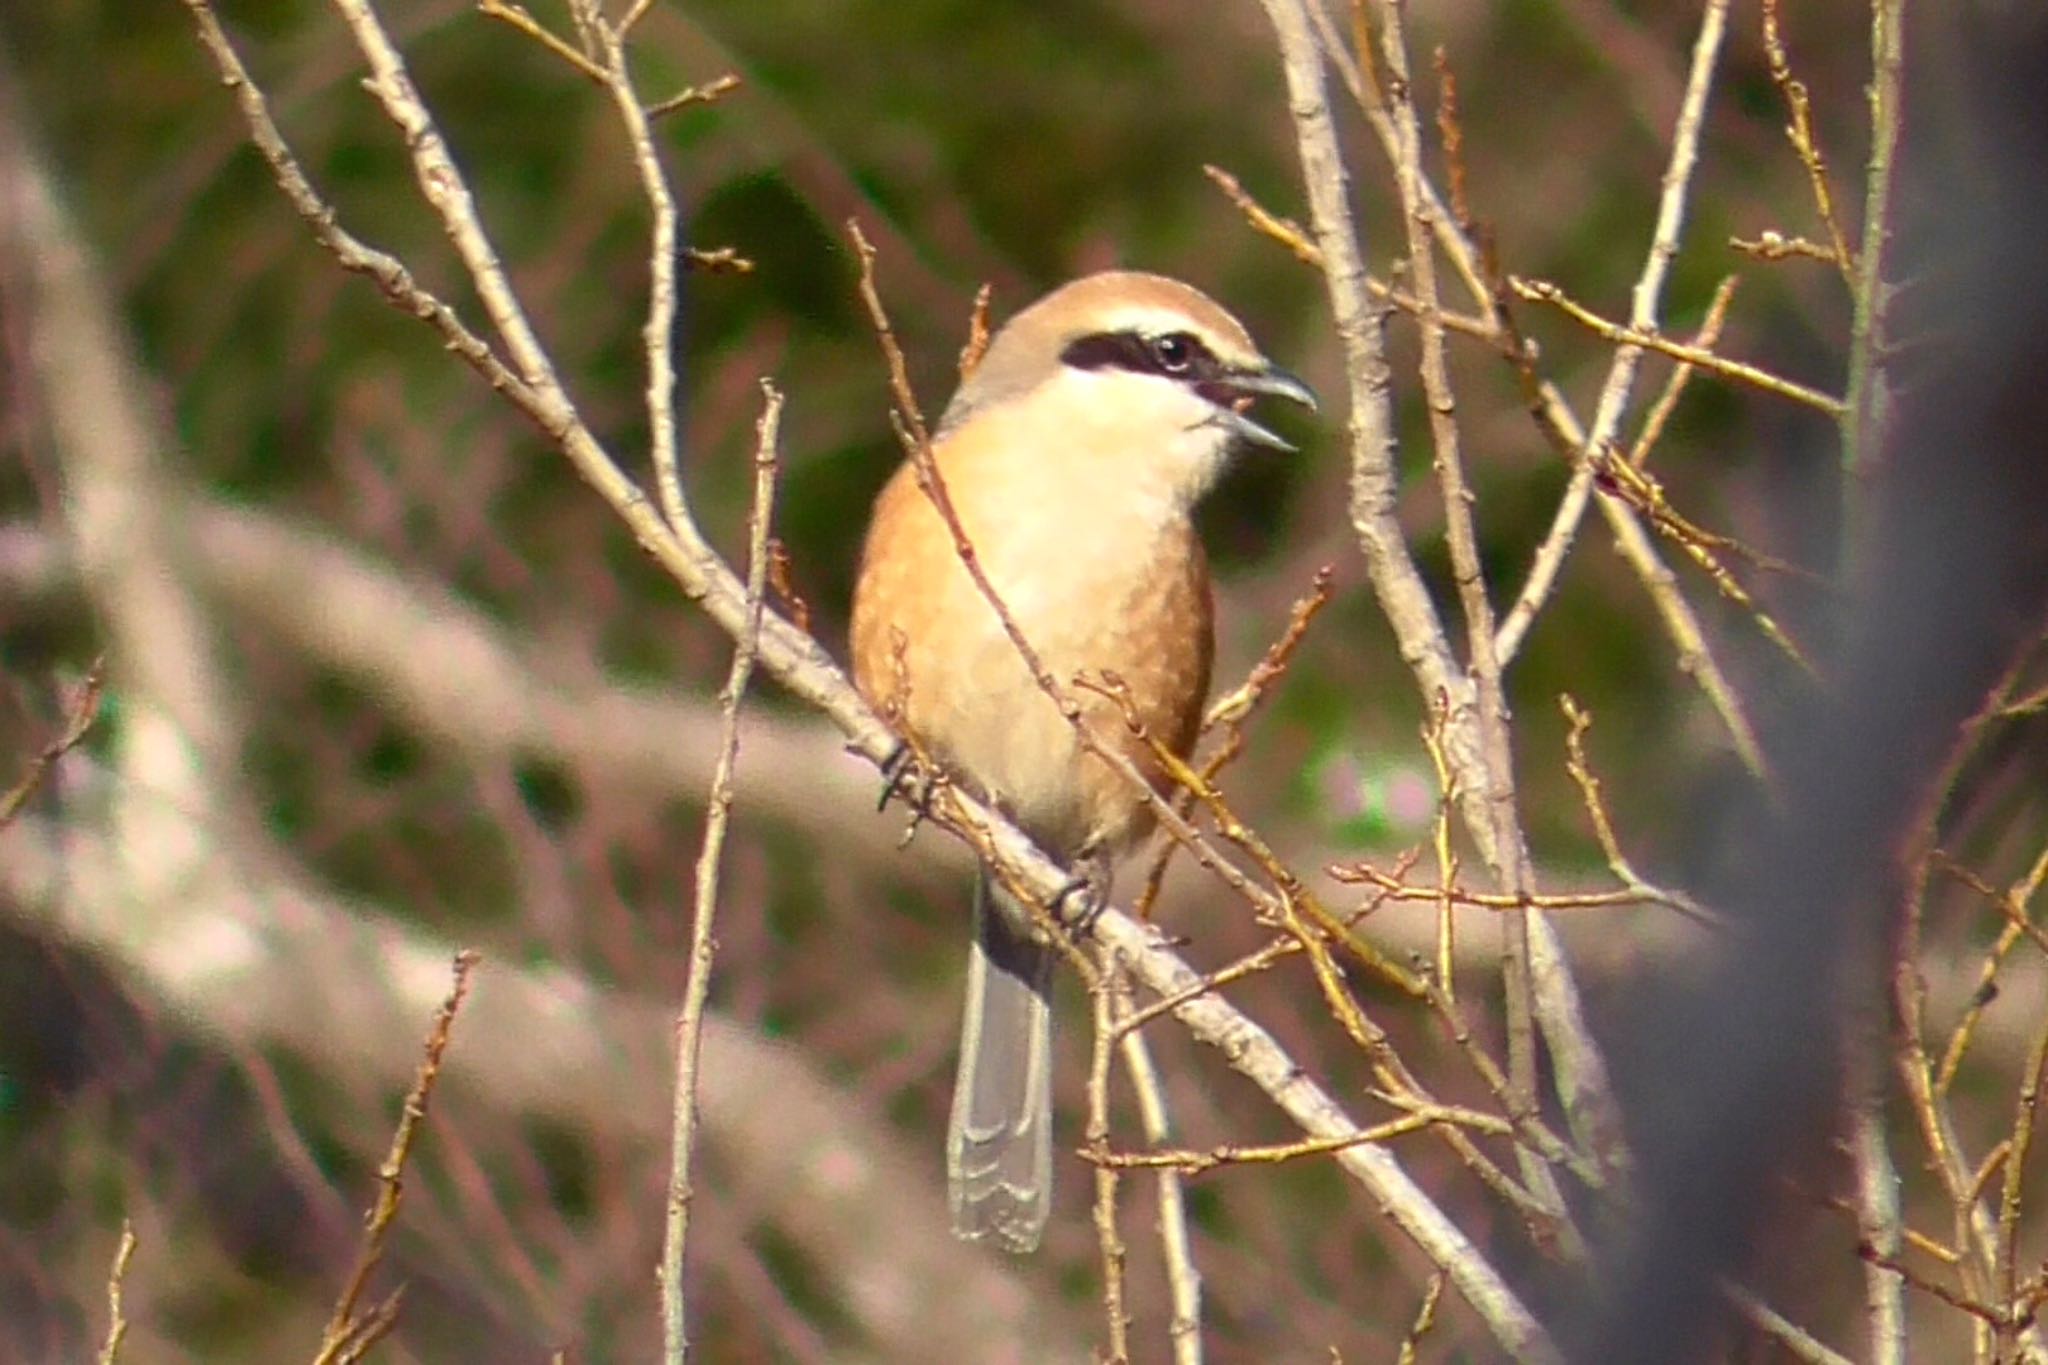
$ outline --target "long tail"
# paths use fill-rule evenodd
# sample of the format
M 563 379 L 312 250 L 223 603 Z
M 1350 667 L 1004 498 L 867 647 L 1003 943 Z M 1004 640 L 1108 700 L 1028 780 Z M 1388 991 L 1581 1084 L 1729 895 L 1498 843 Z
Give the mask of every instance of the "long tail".
M 959 1064 L 948 1135 L 949 1194 L 954 1232 L 967 1241 L 989 1240 L 1011 1253 L 1028 1253 L 1038 1246 L 1049 1212 L 1051 1192 L 1051 975 L 1057 950 L 1020 934 L 992 898 L 1010 899 L 983 871 L 978 878 L 974 903 L 974 929 Z

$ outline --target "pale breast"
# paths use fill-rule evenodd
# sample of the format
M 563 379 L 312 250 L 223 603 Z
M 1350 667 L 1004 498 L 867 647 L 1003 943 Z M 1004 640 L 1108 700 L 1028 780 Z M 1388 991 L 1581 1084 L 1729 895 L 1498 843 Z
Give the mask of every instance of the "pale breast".
M 1057 851 L 1070 854 L 1086 844 L 1124 845 L 1150 827 L 1142 798 L 1122 776 L 1085 752 L 1069 722 L 1033 679 L 997 617 L 960 563 L 952 538 L 905 467 L 879 499 L 854 603 L 853 644 L 856 679 L 877 707 L 899 706 L 903 724 Z M 990 459 L 970 446 L 942 452 L 949 494 L 989 581 L 1047 670 L 1079 702 L 1095 731 L 1157 777 L 1148 747 L 1131 734 L 1120 707 L 1071 685 L 1076 674 L 1112 671 L 1129 687 L 1140 723 L 1179 753 L 1189 747 L 1207 690 L 1212 654 L 1210 589 L 1200 543 L 1186 517 L 1157 518 L 1129 499 L 1083 498 L 1047 505 L 1048 468 Z

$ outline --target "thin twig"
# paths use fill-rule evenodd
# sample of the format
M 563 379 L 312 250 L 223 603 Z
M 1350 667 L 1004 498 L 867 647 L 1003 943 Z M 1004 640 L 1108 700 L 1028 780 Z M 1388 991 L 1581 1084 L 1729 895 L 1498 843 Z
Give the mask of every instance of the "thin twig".
M 1836 264 L 1846 282 L 1853 286 L 1855 265 L 1828 180 L 1826 162 L 1813 130 L 1809 96 L 1805 84 L 1794 76 L 1779 27 L 1779 0 L 1764 0 L 1762 11 L 1763 42 L 1773 80 L 1785 98 L 1790 122 L 1785 131 L 1808 177 L 1818 215 L 1828 235 L 1830 246 L 1820 254 Z
M 1656 335 L 1663 287 L 1679 245 L 1709 93 L 1726 26 L 1727 0 L 1706 0 L 1663 182 L 1652 240 L 1631 296 L 1628 334 L 1647 338 Z M 1497 650 L 1504 663 L 1513 658 L 1536 615 L 1548 600 L 1577 531 L 1592 487 L 1594 453 L 1615 444 L 1644 350 L 1640 341 L 1625 341 L 1617 349 L 1567 489 L 1517 599 L 1503 618 Z
M 204 46 L 216 64 L 250 131 L 251 141 L 268 164 L 287 201 L 342 269 L 369 277 L 395 306 L 425 321 L 439 333 L 445 345 L 496 389 L 533 414 L 539 398 L 481 337 L 471 331 L 451 307 L 422 287 L 398 258 L 371 247 L 341 227 L 335 210 L 315 189 L 269 113 L 267 100 L 248 72 L 208 0 L 185 0 Z M 372 26 L 376 19 L 365 11 L 361 17 Z
M 388 1236 L 402 1203 L 404 1171 L 440 1072 L 454 1022 L 468 994 L 472 972 L 480 957 L 475 951 L 463 950 L 453 957 L 451 990 L 435 1014 L 414 1083 L 407 1093 L 388 1153 L 378 1172 L 379 1193 L 366 1219 L 364 1236 L 355 1261 L 329 1319 L 314 1365 L 335 1365 L 356 1358 L 391 1328 L 398 1304 L 394 1294 L 361 1316 L 356 1312 L 369 1281 L 382 1260 Z
M 1668 338 L 1648 324 L 1616 324 L 1576 301 L 1552 282 L 1517 278 L 1510 282 L 1519 296 L 1529 301 L 1548 303 L 1604 339 L 1626 348 L 1651 351 L 1720 376 L 1810 406 L 1837 420 L 1845 414 L 1844 400 L 1750 364 L 1722 357 L 1703 345 L 1691 345 Z
M 1758 780 L 1768 783 L 1771 775 L 1758 738 L 1740 698 L 1708 644 L 1698 613 L 1684 594 L 1672 569 L 1661 559 L 1656 544 L 1632 508 L 1618 498 L 1600 498 L 1597 503 L 1615 537 L 1616 547 L 1643 584 L 1676 651 L 1679 671 L 1696 682 L 1720 718 L 1742 763 Z M 1547 429 L 1554 430 L 1562 446 L 1574 454 L 1584 446 L 1584 430 L 1554 387 L 1545 385 L 1542 392 L 1541 420 Z
M 658 120 L 670 114 L 695 105 L 712 103 L 741 87 L 741 79 L 734 73 L 724 73 L 703 85 L 687 87 L 675 94 L 647 106 L 646 113 L 649 120 Z
M 1849 1358 L 1831 1349 L 1778 1313 L 1751 1291 L 1734 1285 L 1725 1285 L 1724 1290 L 1751 1323 L 1774 1339 L 1796 1359 L 1811 1365 L 1853 1365 Z
M 1842 420 L 1844 483 L 1848 530 L 1842 540 L 1852 561 L 1858 551 L 1867 485 L 1889 409 L 1881 359 L 1889 339 L 1886 314 L 1889 292 L 1884 277 L 1891 232 L 1889 220 L 1894 169 L 1901 128 L 1904 54 L 1904 0 L 1871 0 L 1873 75 L 1870 87 L 1872 137 L 1866 178 L 1862 228 L 1854 282 L 1846 405 Z
M 629 73 L 626 35 L 645 5 L 639 5 L 616 27 L 597 21 L 606 87 L 625 133 L 651 218 L 648 256 L 649 280 L 646 317 L 642 333 L 645 372 L 645 401 L 650 434 L 650 454 L 663 513 L 673 527 L 687 520 L 679 470 L 678 419 L 674 397 L 676 378 L 674 354 L 679 230 L 676 202 L 653 135 L 650 112 L 642 105 Z
M 1404 1338 L 1397 1354 L 1396 1365 L 1416 1365 L 1421 1339 L 1433 1328 L 1447 1279 L 1440 1273 L 1432 1278 L 1412 1323 Z
M 1269 211 L 1256 202 L 1235 176 L 1215 165 L 1204 165 L 1204 172 L 1237 207 L 1254 229 L 1285 247 L 1302 263 L 1320 269 L 1323 264 L 1323 254 L 1298 223 Z
M 1656 886 L 1639 875 L 1621 848 L 1601 793 L 1601 784 L 1585 756 L 1584 737 L 1593 720 L 1569 694 L 1561 694 L 1559 702 L 1568 726 L 1566 771 L 1579 788 L 1599 846 L 1610 870 L 1633 897 L 1669 906 L 1710 928 L 1723 929 L 1726 924 L 1713 912 L 1684 893 Z
M 617 22 L 612 31 L 620 40 L 624 39 L 652 8 L 653 0 L 631 0 L 630 6 L 625 13 Z M 592 7 L 595 20 L 600 25 L 604 23 L 602 12 L 597 10 L 594 3 Z
M 698 1080 L 703 1022 L 716 950 L 714 927 L 723 847 L 732 805 L 741 708 L 755 665 L 770 562 L 769 538 L 778 466 L 778 440 L 783 394 L 763 380 L 764 407 L 756 425 L 753 498 L 749 520 L 747 589 L 753 627 L 737 641 L 728 676 L 719 696 L 721 719 L 720 744 L 707 801 L 705 829 L 695 872 L 695 899 L 684 1000 L 677 1021 L 677 1057 L 673 1107 L 673 1131 L 661 1279 L 665 1358 L 669 1365 L 681 1365 L 688 1355 L 687 1299 L 683 1277 L 690 1208 L 695 1189 L 691 1172 L 698 1121 Z
M 1455 1122 L 1498 1137 L 1512 1134 L 1512 1125 L 1497 1116 L 1465 1111 L 1431 1108 L 1345 1135 L 1262 1145 L 1227 1144 L 1203 1151 L 1185 1150 L 1156 1150 L 1128 1153 L 1104 1151 L 1086 1154 L 1094 1165 L 1116 1169 L 1148 1169 L 1171 1170 L 1193 1177 L 1225 1165 L 1276 1165 L 1312 1157 L 1328 1155 L 1362 1143 L 1383 1143 L 1395 1137 L 1421 1132 L 1440 1122 Z
M 1883 1117 L 1881 1066 L 1867 1065 L 1872 1074 L 1861 1088 L 1865 1093 L 1854 1096 L 1850 1118 L 1856 1187 L 1856 1210 L 1859 1239 L 1889 1259 L 1896 1258 L 1904 1234 L 1898 1174 L 1891 1154 Z M 1865 1262 L 1865 1311 L 1868 1324 L 1872 1365 L 1906 1365 L 1906 1331 L 1903 1282 L 1897 1274 L 1874 1261 Z
M 978 367 L 991 340 L 992 334 L 989 322 L 989 312 L 993 294 L 993 286 L 985 281 L 977 290 L 970 313 L 968 334 L 957 360 L 957 371 L 963 384 Z
M 2026 696 L 2007 703 L 2001 710 L 2000 715 L 2004 718 L 2017 718 L 2034 715 L 2048 709 L 2048 687 L 2042 687 Z
M 1193 1254 L 1183 1175 L 1168 1167 L 1158 1172 L 1158 1226 L 1171 1306 L 1168 1334 L 1175 1365 L 1200 1365 L 1203 1360 L 1201 1276 Z M 1141 1129 L 1147 1142 L 1158 1148 L 1173 1136 L 1163 1085 L 1142 1031 L 1127 1026 L 1134 1013 L 1126 984 L 1112 994 L 1115 1035 L 1138 1104 Z
M 1351 519 L 1375 592 L 1426 705 L 1439 695 L 1449 699 L 1454 719 L 1444 743 L 1458 777 L 1462 817 L 1484 857 L 1497 865 L 1492 790 L 1469 680 L 1458 667 L 1440 616 L 1420 576 L 1395 511 L 1401 484 L 1381 311 L 1374 308 L 1361 237 L 1347 197 L 1345 166 L 1332 121 L 1322 72 L 1326 58 L 1341 73 L 1390 156 L 1399 161 L 1400 136 L 1381 101 L 1368 95 L 1362 74 L 1318 4 L 1294 0 L 1261 0 L 1279 42 L 1314 230 L 1336 327 L 1345 348 L 1351 417 Z M 1571 1123 L 1607 1160 L 1624 1164 L 1619 1122 L 1604 1060 L 1585 1023 L 1583 1008 L 1554 928 L 1540 916 L 1529 917 L 1531 994 L 1537 1019 L 1550 1046 L 1556 1084 Z M 1412 181 L 1439 246 L 1491 317 L 1498 313 L 1474 252 L 1417 166 Z
M 1214 782 L 1244 749 L 1246 724 L 1274 687 L 1284 678 L 1312 621 L 1330 601 L 1335 567 L 1327 564 L 1318 567 L 1308 592 L 1292 604 L 1287 625 L 1250 671 L 1243 683 L 1209 703 L 1200 728 L 1205 735 L 1221 726 L 1224 736 L 1201 763 L 1198 770 L 1204 782 Z M 1147 916 L 1160 890 L 1173 853 L 1181 846 L 1176 841 L 1166 840 L 1152 860 L 1133 905 L 1141 916 Z M 1184 790 L 1180 795 L 1184 807 L 1191 806 L 1197 793 Z
M 1696 367 L 1687 361 L 1674 366 L 1663 390 L 1647 415 L 1628 458 L 1631 465 L 1639 469 L 1643 468 L 1696 372 Z M 1724 276 L 1717 286 L 1701 324 L 1694 336 L 1692 345 L 1710 353 L 1721 335 L 1739 280 L 1737 275 Z
M 0 828 L 12 822 L 45 781 L 50 770 L 64 755 L 81 743 L 98 716 L 105 683 L 104 657 L 91 664 L 69 709 L 64 730 L 33 757 L 22 775 L 0 798 Z
M 1101 1294 L 1107 1333 L 1106 1365 L 1128 1365 L 1130 1316 L 1126 1301 L 1125 1276 L 1127 1252 L 1116 1217 L 1120 1178 L 1119 1168 L 1107 1160 L 1095 1160 L 1093 1215 L 1102 1270 Z M 1122 972 L 1112 954 L 1105 953 L 1091 999 L 1094 1027 L 1087 1092 L 1088 1108 L 1084 1156 L 1109 1152 L 1109 1074 L 1116 1049 L 1117 993 L 1124 989 Z
M 1516 783 L 1500 658 L 1495 648 L 1495 618 L 1483 572 L 1471 490 L 1465 478 L 1460 435 L 1441 322 L 1430 209 L 1421 189 L 1422 145 L 1401 6 L 1384 2 L 1378 9 L 1388 105 L 1396 133 L 1395 173 L 1402 203 L 1410 273 L 1418 303 L 1421 340 L 1419 364 L 1453 576 L 1465 624 L 1467 662 L 1480 748 L 1478 781 L 1491 837 L 1483 844 L 1498 888 L 1517 898 L 1531 890 L 1528 856 L 1517 808 Z M 1516 1120 L 1526 1120 L 1537 1107 L 1536 1029 L 1531 991 L 1528 911 L 1508 911 L 1501 917 L 1501 968 L 1506 1022 L 1510 1111 Z M 1568 1216 L 1563 1198 L 1533 1159 L 1522 1157 L 1524 1178 L 1560 1219 Z M 1462 175 L 1453 181 L 1453 204 L 1463 206 Z M 1451 711 L 1457 703 L 1445 694 Z
M 1430 760 L 1438 792 L 1437 808 L 1432 823 L 1432 845 L 1437 867 L 1437 918 L 1435 980 L 1446 1001 L 1456 1004 L 1455 959 L 1456 940 L 1455 917 L 1458 860 L 1452 846 L 1451 813 L 1458 797 L 1457 780 L 1445 751 L 1444 736 L 1449 720 L 1448 698 L 1439 697 L 1421 734 Z
M 681 248 L 681 261 L 685 268 L 706 273 L 741 275 L 751 274 L 757 268 L 752 260 L 739 254 L 736 248 L 729 246 L 709 248 L 686 246 Z
M 1213 779 L 1241 752 L 1244 741 L 1243 726 L 1273 687 L 1283 679 L 1312 622 L 1331 599 L 1336 566 L 1325 563 L 1316 569 L 1308 591 L 1291 605 L 1287 624 L 1250 671 L 1242 684 L 1214 700 L 1206 710 L 1202 724 L 1204 732 L 1222 725 L 1226 735 L 1220 747 L 1201 765 L 1204 776 Z
M 601 85 L 607 83 L 607 74 L 604 68 L 579 49 L 565 41 L 544 25 L 521 5 L 505 0 L 479 0 L 478 10 L 481 15 L 504 22 L 530 39 L 590 80 Z
M 1658 529 L 1683 547 L 1730 554 L 1761 572 L 1792 577 L 1812 584 L 1825 585 L 1826 580 L 1820 573 L 1751 546 L 1735 537 L 1710 531 L 1677 512 L 1659 482 L 1633 459 L 1623 460 L 1610 450 L 1596 453 L 1596 478 L 1604 492 L 1628 502 Z M 1734 600 L 1752 612 L 1761 615 L 1745 593 Z
M 1155 1000 L 1118 1023 L 1120 1033 L 1137 1032 L 1159 1019 L 1173 1014 L 1183 1005 L 1199 997 L 1218 993 L 1225 987 L 1269 969 L 1283 958 L 1301 953 L 1300 943 L 1290 939 L 1275 939 L 1232 963 L 1203 974 L 1183 989 Z
M 1995 1285 L 2009 1314 L 2015 1309 L 2018 1298 L 2019 1238 L 2027 1160 L 2032 1146 L 2041 1091 L 2048 1074 L 2048 1015 L 2044 1015 L 2035 1037 L 2017 1095 L 1999 1207 L 1996 1273 Z
M 1699 915 L 1705 927 L 1722 928 L 1711 912 L 1692 904 L 1680 893 L 1664 892 L 1653 886 L 1600 891 L 1532 893 L 1515 896 L 1471 890 L 1455 881 L 1426 884 L 1411 883 L 1362 861 L 1328 865 L 1325 870 L 1334 880 L 1374 886 L 1393 901 L 1443 903 L 1495 912 L 1538 910 L 1548 912 L 1600 911 L 1638 907 L 1646 903 L 1668 904 L 1684 913 Z
M 1777 261 L 1793 258 L 1815 259 L 1832 264 L 1837 260 L 1830 248 L 1796 235 L 1788 235 L 1773 229 L 1763 229 L 1755 239 L 1747 239 L 1737 236 L 1730 238 L 1728 244 L 1732 249 L 1765 261 Z
M 2004 924 L 1979 969 L 1977 985 L 1971 992 L 1962 1015 L 1951 1031 L 1948 1043 L 1941 1055 L 1933 1086 L 1936 1098 L 1945 1098 L 1974 1039 L 1976 1030 L 1990 1004 L 1998 997 L 1997 977 L 2012 949 L 2023 937 L 2022 925 L 2011 921 Z
M 1978 1299 L 1966 1289 L 1960 1291 L 1922 1274 L 1914 1268 L 1898 1260 L 1884 1257 L 1869 1246 L 1860 1246 L 1858 1250 L 1861 1257 L 1898 1275 L 1908 1286 L 1939 1300 L 1979 1321 L 1994 1331 L 2006 1326 L 2007 1315 L 1998 1307 Z
M 1808 575 L 1797 567 L 1753 549 L 1732 538 L 1707 532 L 1680 515 L 1670 504 L 1657 480 L 1604 450 L 1595 454 L 1589 462 L 1603 491 L 1635 508 L 1654 528 L 1679 547 L 1707 575 L 1721 595 L 1750 617 L 1765 637 L 1809 678 L 1818 681 L 1820 673 L 1807 654 L 1770 612 L 1737 579 L 1715 551 L 1730 550 L 1771 569 Z
M 130 1327 L 125 1314 L 123 1298 L 125 1280 L 137 1245 L 132 1220 L 124 1218 L 108 1277 L 106 1290 L 109 1314 L 107 1332 L 97 1358 L 97 1365 L 116 1365 L 118 1353 Z

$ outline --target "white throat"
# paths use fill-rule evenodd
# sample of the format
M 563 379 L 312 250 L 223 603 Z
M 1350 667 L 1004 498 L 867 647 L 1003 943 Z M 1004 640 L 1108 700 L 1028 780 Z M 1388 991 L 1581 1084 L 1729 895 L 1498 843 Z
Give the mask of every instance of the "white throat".
M 1115 481 L 1115 494 L 1156 525 L 1186 518 L 1222 475 L 1235 439 L 1212 405 L 1180 383 L 1165 378 L 1114 370 L 1092 371 L 1064 369 L 1021 401 L 1031 409 L 1028 420 L 1044 423 L 1048 446 L 1090 453 L 1092 468 L 1075 468 L 1073 487 L 1080 498 L 1102 495 L 1106 481 Z

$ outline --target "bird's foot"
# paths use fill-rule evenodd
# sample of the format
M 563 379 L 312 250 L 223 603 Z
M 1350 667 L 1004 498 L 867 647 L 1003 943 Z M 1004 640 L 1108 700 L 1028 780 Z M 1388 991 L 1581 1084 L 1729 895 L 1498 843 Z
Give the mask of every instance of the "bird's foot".
M 892 799 L 901 798 L 910 809 L 914 817 L 920 820 L 929 815 L 933 792 L 933 783 L 920 766 L 915 752 L 909 742 L 900 740 L 879 766 L 884 782 L 877 803 L 877 811 L 885 810 Z
M 1079 937 L 1089 937 L 1110 899 L 1113 861 L 1104 849 L 1087 847 L 1077 857 L 1069 879 L 1055 895 L 1052 907 L 1053 917 Z
M 886 809 L 892 799 L 901 798 L 909 813 L 909 818 L 898 847 L 907 847 L 923 822 L 930 816 L 937 786 L 937 778 L 921 765 L 916 753 L 907 741 L 900 741 L 880 765 L 884 782 L 877 803 L 878 812 Z

